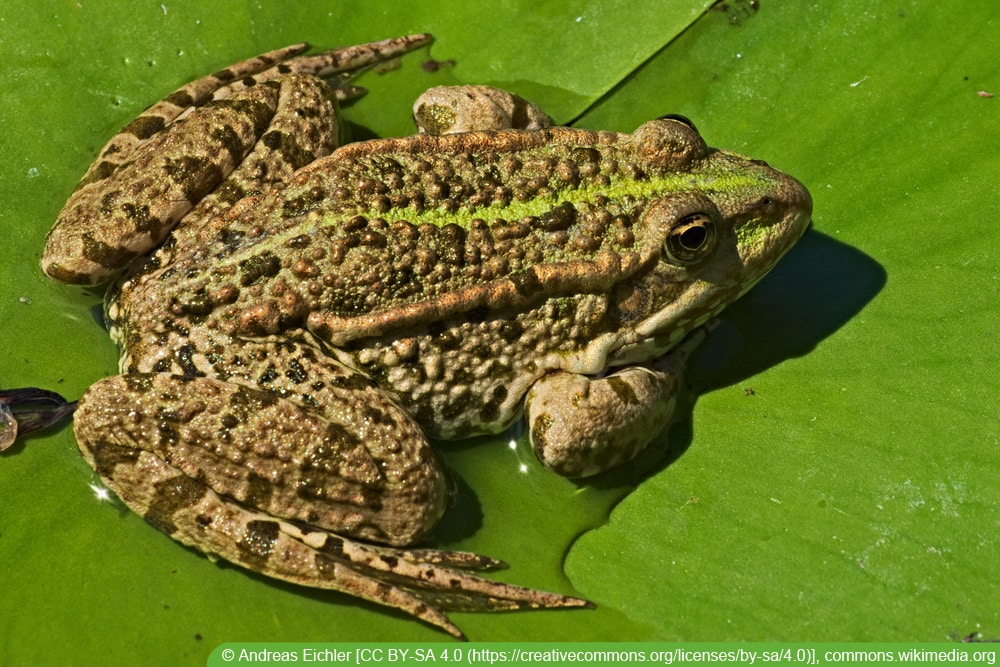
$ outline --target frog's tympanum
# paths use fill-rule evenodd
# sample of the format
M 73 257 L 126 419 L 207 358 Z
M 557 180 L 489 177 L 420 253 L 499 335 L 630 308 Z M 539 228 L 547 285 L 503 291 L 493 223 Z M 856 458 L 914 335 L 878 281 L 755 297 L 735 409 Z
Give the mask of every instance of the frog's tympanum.
M 88 463 L 127 505 L 178 541 L 269 576 L 313 587 L 334 589 L 403 610 L 461 637 L 443 611 L 586 606 L 583 600 L 491 581 L 468 573 L 500 564 L 480 555 L 410 548 L 426 538 L 445 510 L 449 490 L 428 438 L 458 438 L 502 431 L 523 414 L 541 464 L 565 476 L 586 477 L 629 459 L 656 437 L 669 417 L 692 333 L 755 284 L 802 235 L 811 214 L 810 196 L 801 184 L 760 161 L 708 147 L 689 122 L 668 118 L 647 122 L 630 134 L 550 127 L 544 114 L 516 96 L 474 87 L 431 91 L 415 109 L 429 133 L 338 146 L 335 95 L 324 81 L 427 44 L 430 36 L 416 35 L 305 57 L 298 46 L 260 56 L 185 86 L 142 114 L 112 139 L 77 187 L 47 238 L 42 267 L 56 281 L 93 285 L 119 275 L 108 291 L 105 318 L 121 350 L 120 375 L 98 381 L 81 397 L 75 417 L 76 438 Z

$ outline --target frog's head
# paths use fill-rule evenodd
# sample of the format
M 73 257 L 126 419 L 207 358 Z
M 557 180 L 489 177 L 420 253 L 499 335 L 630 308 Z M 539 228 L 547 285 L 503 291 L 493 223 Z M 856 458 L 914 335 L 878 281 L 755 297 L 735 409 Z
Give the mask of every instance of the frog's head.
M 810 194 L 800 182 L 761 161 L 707 147 L 695 129 L 686 121 L 663 119 L 644 124 L 633 135 L 652 182 L 663 182 L 637 223 L 659 247 L 657 265 L 638 280 L 621 287 L 616 302 L 623 315 L 634 322 L 633 331 L 645 340 L 655 340 L 656 348 L 672 347 L 688 333 L 703 324 L 757 283 L 802 236 L 810 220 L 812 205 Z

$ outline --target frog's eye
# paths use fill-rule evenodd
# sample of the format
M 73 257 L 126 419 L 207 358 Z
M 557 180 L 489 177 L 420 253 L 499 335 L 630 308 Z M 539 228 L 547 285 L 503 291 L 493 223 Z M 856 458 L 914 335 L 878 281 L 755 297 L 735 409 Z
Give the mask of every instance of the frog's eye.
M 697 129 L 692 121 L 687 117 L 683 115 L 679 114 L 665 114 L 667 115 L 660 116 L 657 120 L 672 120 L 680 122 L 685 125 L 696 131 Z
M 699 261 L 709 254 L 714 247 L 716 238 L 716 226 L 710 217 L 703 213 L 693 213 L 678 220 L 669 231 L 664 242 L 664 249 L 668 258 L 681 265 L 688 265 Z

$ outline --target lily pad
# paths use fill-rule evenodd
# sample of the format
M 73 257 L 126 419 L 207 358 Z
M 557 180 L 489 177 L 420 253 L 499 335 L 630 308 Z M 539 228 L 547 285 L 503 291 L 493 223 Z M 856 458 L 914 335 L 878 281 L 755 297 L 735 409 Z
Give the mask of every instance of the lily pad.
M 1000 93 L 993 50 L 1000 39 L 1000 11 L 987 3 L 847 2 L 824 5 L 732 1 L 697 18 L 706 3 L 503 3 L 503 8 L 446 2 L 410 3 L 404 13 L 390 3 L 187 0 L 137 6 L 7 0 L 0 33 L 8 52 L 0 71 L 4 115 L 0 118 L 0 234 L 5 248 L 0 266 L 0 388 L 42 386 L 74 399 L 96 378 L 116 372 L 116 352 L 101 325 L 99 291 L 57 286 L 43 278 L 37 264 L 45 232 L 71 189 L 104 141 L 145 106 L 187 80 L 267 49 L 308 39 L 320 48 L 425 30 L 438 36 L 430 50 L 404 59 L 401 69 L 362 78 L 371 94 L 345 111 L 354 136 L 407 134 L 409 101 L 428 86 L 457 81 L 502 84 L 536 100 L 562 122 L 625 131 L 666 112 L 687 114 L 711 143 L 765 159 L 808 184 L 815 199 L 814 227 L 774 273 L 727 312 L 694 363 L 692 401 L 669 434 L 669 452 L 659 461 L 581 486 L 544 473 L 521 445 L 494 438 L 441 446 L 458 479 L 458 502 L 438 532 L 439 546 L 477 550 L 510 561 L 504 580 L 582 595 L 598 603 L 597 610 L 453 616 L 476 640 L 945 639 L 977 633 L 1000 637 L 998 517 L 1000 468 L 999 240 L 998 100 L 979 93 Z M 443 635 L 404 616 L 342 596 L 275 583 L 184 549 L 90 487 L 98 480 L 77 453 L 70 428 L 27 438 L 0 455 L 0 559 L 6 567 L 0 610 L 2 664 L 91 663 L 199 664 L 222 641 L 296 641 L 439 640 Z

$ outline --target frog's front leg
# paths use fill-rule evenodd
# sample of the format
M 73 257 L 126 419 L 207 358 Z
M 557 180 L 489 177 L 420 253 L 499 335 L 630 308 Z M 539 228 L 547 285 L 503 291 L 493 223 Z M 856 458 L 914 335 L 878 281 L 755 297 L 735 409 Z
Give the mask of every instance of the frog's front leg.
M 339 591 L 398 608 L 461 637 L 442 609 L 489 610 L 587 605 L 584 600 L 493 582 L 462 571 L 494 568 L 503 564 L 476 554 L 378 547 L 360 539 L 404 546 L 421 538 L 434 526 L 443 511 L 447 495 L 444 478 L 432 452 L 414 421 L 379 391 L 367 385 L 362 393 L 367 419 L 337 422 L 337 415 L 356 411 L 356 406 L 327 405 L 324 411 L 309 409 L 273 393 L 204 377 L 136 373 L 104 379 L 91 387 L 81 398 L 75 422 L 76 437 L 87 461 L 128 506 L 178 541 L 263 574 L 303 585 Z
M 548 374 L 533 385 L 524 401 L 532 447 L 541 464 L 560 475 L 577 478 L 598 474 L 637 456 L 663 431 L 674 411 L 686 363 L 691 354 L 706 337 L 702 328 L 693 333 L 671 352 L 652 362 L 626 367 L 612 374 L 597 379 L 561 370 Z

